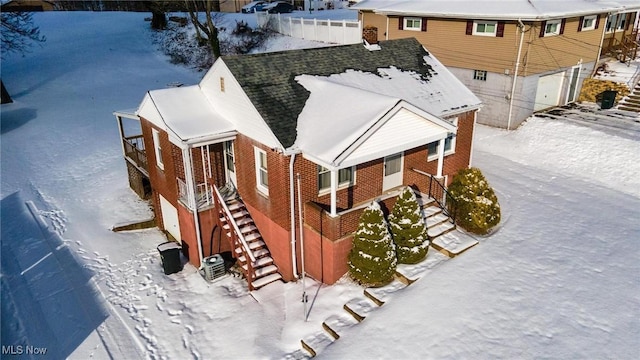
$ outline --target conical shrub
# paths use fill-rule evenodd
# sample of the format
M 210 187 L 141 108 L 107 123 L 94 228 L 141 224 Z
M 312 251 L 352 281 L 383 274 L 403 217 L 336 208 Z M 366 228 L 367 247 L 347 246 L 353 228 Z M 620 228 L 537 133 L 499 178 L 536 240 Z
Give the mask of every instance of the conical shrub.
M 360 218 L 358 228 L 354 235 L 353 246 L 348 258 L 348 266 L 351 277 L 361 284 L 369 286 L 380 286 L 390 282 L 393 278 L 397 264 L 395 247 L 390 235 L 384 215 L 378 203 L 374 201 L 370 206 L 365 209 Z
M 428 251 L 429 243 L 426 226 L 415 194 L 411 188 L 406 187 L 398 198 L 389 217 L 389 226 L 393 241 L 395 243 L 398 263 L 409 264 L 414 264 L 423 260 L 426 256 Z

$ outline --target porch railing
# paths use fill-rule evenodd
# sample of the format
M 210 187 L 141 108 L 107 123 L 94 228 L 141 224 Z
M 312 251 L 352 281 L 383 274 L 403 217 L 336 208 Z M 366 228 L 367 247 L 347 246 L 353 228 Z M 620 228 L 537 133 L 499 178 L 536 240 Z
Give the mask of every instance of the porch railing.
M 143 169 L 148 172 L 148 162 L 146 154 L 144 141 L 142 135 L 138 135 L 136 136 L 124 137 L 123 142 L 125 151 L 125 155 L 139 167 Z
M 197 209 L 199 209 L 210 206 L 214 205 L 213 196 L 213 191 L 212 186 L 206 183 L 201 183 L 196 185 L 196 192 L 195 197 L 196 204 L 193 204 L 190 200 L 188 193 L 188 188 L 186 182 L 178 177 L 177 181 L 178 185 L 178 196 L 180 200 L 184 203 L 191 209 L 196 209 L 196 205 L 197 203 Z
M 455 199 L 448 191 L 444 185 L 432 174 L 427 173 L 418 169 L 412 168 L 412 170 L 418 173 L 429 177 L 429 188 L 428 193 L 429 197 L 434 199 L 438 205 L 443 211 L 444 214 L 448 216 L 453 224 L 455 224 L 457 208 L 457 203 Z

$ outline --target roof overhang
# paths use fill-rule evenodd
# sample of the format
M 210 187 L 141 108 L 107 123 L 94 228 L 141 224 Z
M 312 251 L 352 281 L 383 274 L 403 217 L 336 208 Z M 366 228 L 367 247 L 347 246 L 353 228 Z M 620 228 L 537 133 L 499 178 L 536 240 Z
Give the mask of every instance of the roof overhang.
M 237 133 L 235 127 L 215 110 L 198 85 L 185 87 L 149 91 L 146 95 L 137 111 L 136 115 L 147 120 L 157 127 L 167 132 L 171 142 L 182 148 L 200 146 L 234 139 Z
M 426 112 L 404 101 L 400 101 L 381 117 L 372 121 L 370 125 L 362 131 L 352 143 L 337 152 L 338 156 L 332 156 L 328 154 L 316 154 L 303 150 L 303 156 L 315 163 L 331 170 L 336 170 L 353 166 L 419 147 L 445 138 L 451 133 L 457 133 L 457 127 L 451 123 Z

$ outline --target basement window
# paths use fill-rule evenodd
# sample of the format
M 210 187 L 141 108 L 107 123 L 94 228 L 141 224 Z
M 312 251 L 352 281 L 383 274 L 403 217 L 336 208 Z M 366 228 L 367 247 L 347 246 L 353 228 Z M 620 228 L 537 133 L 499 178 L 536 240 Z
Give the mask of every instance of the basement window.
M 487 79 L 487 71 L 483 70 L 474 70 L 474 80 L 486 81 Z

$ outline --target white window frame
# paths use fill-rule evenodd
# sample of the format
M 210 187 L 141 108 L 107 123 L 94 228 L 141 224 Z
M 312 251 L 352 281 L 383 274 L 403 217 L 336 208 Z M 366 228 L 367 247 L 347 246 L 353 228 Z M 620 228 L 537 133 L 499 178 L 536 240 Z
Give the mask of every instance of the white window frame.
M 617 31 L 617 27 L 619 16 L 619 14 L 615 14 L 607 17 L 605 28 L 606 33 L 610 33 L 615 31 L 616 29 Z M 615 24 L 612 23 L 616 22 L 615 23 Z
M 160 142 L 160 136 L 159 131 L 154 128 L 152 128 L 152 136 L 154 145 L 154 149 L 157 167 L 161 169 L 162 170 L 164 170 L 164 165 L 162 155 L 162 148 Z
M 419 17 L 405 17 L 403 20 L 403 30 L 416 31 L 421 31 L 422 29 L 422 23 L 423 19 Z M 413 26 L 409 26 L 409 22 L 410 22 L 415 25 L 417 22 L 418 26 L 417 27 Z
M 581 26 L 581 31 L 584 31 L 595 30 L 595 28 L 597 20 L 597 15 L 594 15 L 590 16 L 585 16 L 583 19 Z M 589 22 L 587 21 L 591 21 L 591 25 L 587 26 L 585 26 L 586 22 Z
M 473 79 L 476 80 L 483 81 L 487 81 L 487 77 L 488 73 L 486 70 L 474 70 L 474 74 Z
M 450 133 L 445 141 L 445 150 L 444 155 L 445 157 L 450 155 L 455 154 L 456 141 L 457 135 Z M 435 151 L 433 154 L 428 151 L 427 161 L 429 162 L 438 159 L 438 152 L 439 140 L 427 145 L 427 150 L 430 145 L 435 143 Z M 458 123 L 458 117 L 447 119 L 447 120 L 457 127 Z M 449 147 L 449 149 L 446 148 Z
M 350 187 L 356 184 L 356 166 L 346 168 L 338 170 L 338 184 L 337 188 L 338 190 Z M 330 181 L 327 187 L 321 188 L 320 185 L 320 176 L 326 173 L 330 173 L 330 170 L 322 166 L 318 165 L 318 191 L 319 195 L 324 195 L 330 193 L 331 188 Z M 347 169 L 351 169 L 351 179 L 347 180 L 340 181 L 340 172 Z
M 553 20 L 550 20 L 546 21 L 545 26 L 544 33 L 544 37 L 551 36 L 555 36 L 560 35 L 560 33 L 562 25 L 562 19 L 557 19 Z M 548 31 L 550 25 L 556 25 L 555 30 L 553 31 Z
M 268 162 L 267 155 L 266 151 L 256 147 L 254 147 L 255 162 L 256 180 L 256 186 L 259 191 L 265 195 L 269 196 L 268 181 Z M 262 175 L 264 172 L 264 176 L 267 180 L 266 184 L 262 182 Z M 265 160 L 264 167 L 262 166 L 261 157 L 263 155 Z
M 490 21 L 480 20 L 478 21 L 474 21 L 472 34 L 474 35 L 483 36 L 495 37 L 497 36 L 497 32 L 498 22 L 496 21 Z M 486 25 L 493 25 L 493 32 L 488 32 L 484 31 L 480 32 L 478 30 L 479 25 L 485 25 L 485 29 L 486 29 Z

